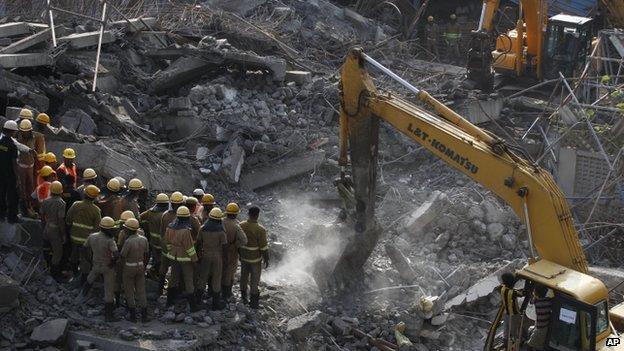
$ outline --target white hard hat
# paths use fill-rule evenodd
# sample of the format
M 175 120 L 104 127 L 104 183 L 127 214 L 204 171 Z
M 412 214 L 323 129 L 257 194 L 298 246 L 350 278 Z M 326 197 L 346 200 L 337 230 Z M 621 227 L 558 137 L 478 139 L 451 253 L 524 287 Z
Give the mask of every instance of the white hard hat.
M 193 191 L 193 196 L 202 196 L 204 195 L 204 191 L 202 189 L 198 188 Z
M 14 131 L 18 131 L 18 126 L 16 121 L 12 120 L 9 120 L 5 122 L 3 127 L 4 129 Z

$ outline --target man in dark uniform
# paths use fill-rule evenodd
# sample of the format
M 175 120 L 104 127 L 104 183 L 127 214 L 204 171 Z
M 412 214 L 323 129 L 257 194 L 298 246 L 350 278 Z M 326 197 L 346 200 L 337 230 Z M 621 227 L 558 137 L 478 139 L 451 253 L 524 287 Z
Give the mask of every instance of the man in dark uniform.
M 18 211 L 18 196 L 17 187 L 18 189 L 17 164 L 18 151 L 13 138 L 17 134 L 18 128 L 16 121 L 5 121 L 0 138 L 0 220 L 8 219 L 8 223 L 14 223 L 18 221 L 17 213 Z

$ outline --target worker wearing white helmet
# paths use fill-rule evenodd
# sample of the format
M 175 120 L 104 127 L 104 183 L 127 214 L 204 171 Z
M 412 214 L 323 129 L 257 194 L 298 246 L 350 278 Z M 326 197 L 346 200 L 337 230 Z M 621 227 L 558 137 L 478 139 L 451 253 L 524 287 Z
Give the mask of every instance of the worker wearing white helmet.
M 18 221 L 17 211 L 18 207 L 17 176 L 17 162 L 18 153 L 17 146 L 13 138 L 18 133 L 18 127 L 15 121 L 9 120 L 4 123 L 0 140 L 0 220 L 8 219 L 9 223 L 14 223 Z

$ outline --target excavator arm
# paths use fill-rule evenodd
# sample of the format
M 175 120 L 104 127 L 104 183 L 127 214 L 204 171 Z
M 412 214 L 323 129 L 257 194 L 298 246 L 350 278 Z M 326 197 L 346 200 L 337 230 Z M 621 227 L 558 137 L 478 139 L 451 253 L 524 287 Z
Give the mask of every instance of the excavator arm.
M 353 49 L 348 55 L 341 71 L 342 102 L 340 120 L 341 151 L 340 156 L 341 173 L 344 180 L 347 166 L 351 160 L 355 198 L 357 204 L 355 217 L 361 233 L 374 221 L 374 186 L 377 149 L 377 135 L 379 119 L 385 121 L 447 163 L 493 192 L 506 202 L 526 225 L 534 259 L 541 258 L 583 273 L 587 272 L 587 262 L 578 239 L 570 209 L 563 194 L 547 171 L 524 159 L 508 148 L 502 140 L 472 124 L 427 93 L 412 86 L 358 49 Z M 390 94 L 377 92 L 373 83 L 365 68 L 366 62 L 382 70 L 411 90 L 426 109 Z

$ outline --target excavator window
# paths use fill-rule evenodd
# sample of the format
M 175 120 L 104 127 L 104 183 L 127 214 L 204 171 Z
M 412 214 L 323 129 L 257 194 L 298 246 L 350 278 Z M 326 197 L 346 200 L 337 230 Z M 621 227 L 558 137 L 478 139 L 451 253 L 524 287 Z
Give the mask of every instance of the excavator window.
M 570 351 L 574 350 L 591 351 L 595 350 L 595 343 L 597 331 L 604 326 L 599 327 L 597 322 L 598 306 L 594 306 L 581 303 L 561 294 L 557 294 L 554 300 L 553 311 L 551 316 L 549 345 L 553 350 Z
M 548 30 L 545 51 L 547 58 L 546 57 L 545 73 L 548 78 L 558 77 L 558 72 L 562 72 L 566 76 L 571 76 L 582 67 L 585 62 L 586 56 L 589 54 L 591 29 L 589 22 L 583 24 L 569 23 L 557 21 L 551 21 L 548 26 Z

